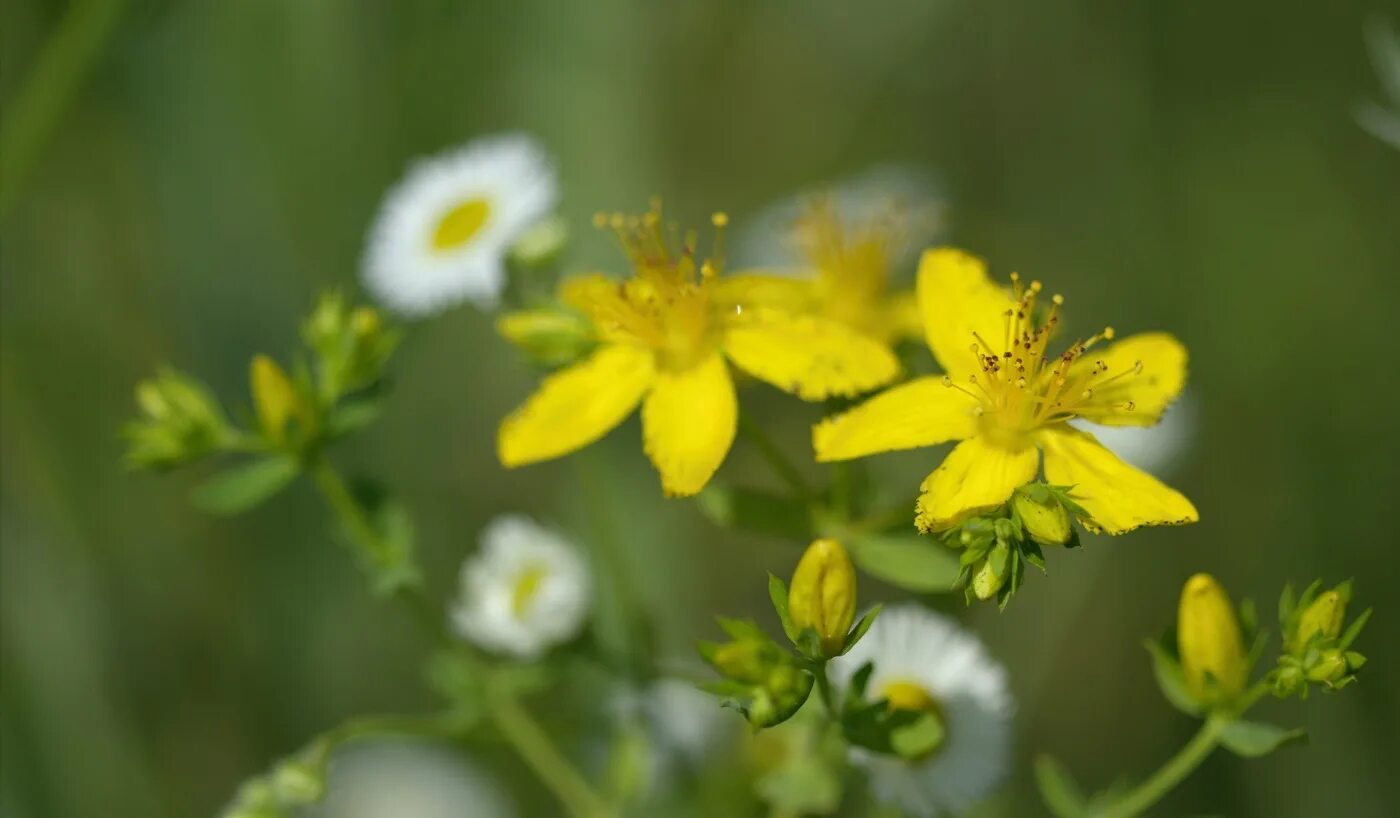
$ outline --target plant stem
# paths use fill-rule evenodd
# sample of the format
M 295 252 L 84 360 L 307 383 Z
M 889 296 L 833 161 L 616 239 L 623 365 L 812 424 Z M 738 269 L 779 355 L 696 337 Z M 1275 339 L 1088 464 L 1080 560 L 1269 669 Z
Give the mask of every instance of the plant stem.
M 574 818 L 606 818 L 617 814 L 592 788 L 588 782 L 572 765 L 554 745 L 548 734 L 510 692 L 497 689 L 492 697 L 491 718 L 502 734 L 525 762 L 555 795 Z
M 813 492 L 799 471 L 781 451 L 769 435 L 746 413 L 740 412 L 738 429 L 756 448 L 782 480 L 801 498 L 808 499 L 813 498 Z
M 576 818 L 605 818 L 615 814 L 553 743 L 548 734 L 509 691 L 497 689 L 494 693 L 491 717 L 509 743 Z M 325 459 L 317 459 L 308 466 L 308 472 L 323 496 L 347 531 L 355 548 L 372 563 L 382 563 L 392 550 L 375 528 L 368 513 L 349 489 L 341 475 Z M 432 723 L 400 717 L 373 717 L 349 722 L 327 735 L 333 744 L 370 734 L 392 732 L 427 735 Z M 442 615 L 417 582 L 396 585 L 395 597 L 409 607 L 424 628 L 434 640 L 444 641 L 448 638 Z
M 1229 720 L 1213 716 L 1207 719 L 1192 739 L 1154 774 L 1125 796 L 1115 801 L 1103 814 L 1103 818 L 1130 818 L 1141 814 L 1155 804 L 1195 770 L 1218 745 L 1220 735 Z
M 825 660 L 815 664 L 813 671 L 820 696 L 829 716 L 833 722 L 839 719 L 839 711 L 834 692 L 827 673 L 827 663 Z

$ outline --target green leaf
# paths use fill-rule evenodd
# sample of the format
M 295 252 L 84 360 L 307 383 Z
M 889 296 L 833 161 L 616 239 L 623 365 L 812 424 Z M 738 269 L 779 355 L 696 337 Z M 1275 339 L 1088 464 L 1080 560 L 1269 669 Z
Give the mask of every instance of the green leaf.
M 1238 755 L 1249 758 L 1260 757 L 1270 753 L 1289 743 L 1306 739 L 1305 731 L 1301 729 L 1287 729 L 1268 724 L 1241 720 L 1237 720 L 1228 724 L 1222 731 L 1220 736 L 1221 744 Z
M 382 403 L 376 395 L 344 402 L 332 412 L 328 421 L 327 435 L 332 438 L 338 438 L 351 434 L 372 424 L 381 415 Z
M 703 514 L 720 527 L 787 539 L 807 541 L 815 537 L 809 508 L 805 502 L 789 496 L 756 490 L 712 483 L 697 496 L 697 503 Z
M 296 459 L 288 455 L 277 455 L 252 461 L 226 470 L 207 480 L 192 491 L 191 500 L 196 506 L 208 512 L 220 515 L 235 515 L 251 509 L 268 499 L 292 482 L 300 472 L 300 466 Z
M 853 560 L 867 574 L 902 589 L 917 593 L 943 593 L 951 591 L 959 573 L 959 560 L 952 551 L 935 540 L 912 535 L 880 535 L 854 538 L 848 543 Z
M 904 759 L 916 759 L 921 758 L 934 751 L 946 738 L 946 730 L 941 719 L 930 713 L 920 713 L 916 719 L 910 724 L 890 730 L 890 744 L 895 753 Z
M 1156 640 L 1144 640 L 1145 646 L 1151 655 L 1153 663 L 1154 676 L 1163 695 L 1177 710 L 1192 716 L 1200 716 L 1201 706 L 1190 692 L 1181 668 L 1175 657 L 1171 655 L 1163 644 Z
M 1078 785 L 1063 765 L 1049 755 L 1040 755 L 1035 759 L 1034 766 L 1035 778 L 1043 799 L 1050 812 L 1057 818 L 1079 818 L 1085 814 L 1086 802 L 1083 794 Z
M 788 589 L 781 579 L 769 572 L 769 595 L 784 632 L 790 640 L 796 643 L 799 636 L 799 632 L 792 622 L 788 611 Z
M 869 629 L 882 609 L 882 604 L 877 604 L 861 617 L 853 629 L 847 635 L 840 654 L 843 655 L 851 650 L 865 634 Z
M 1371 616 L 1373 609 L 1368 608 L 1353 621 L 1346 629 L 1338 643 L 1338 647 L 1343 650 L 1347 650 L 1350 646 L 1360 634 Z

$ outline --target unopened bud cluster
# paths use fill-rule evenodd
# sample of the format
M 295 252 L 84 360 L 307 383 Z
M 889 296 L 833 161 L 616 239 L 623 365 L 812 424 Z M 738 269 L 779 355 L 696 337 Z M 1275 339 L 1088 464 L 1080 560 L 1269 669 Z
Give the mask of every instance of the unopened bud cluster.
M 962 580 L 967 600 L 995 600 L 1003 609 L 1022 584 L 1026 562 L 1045 571 L 1043 546 L 1078 547 L 1078 537 L 1072 521 L 1084 512 L 1070 498 L 1068 489 L 1036 481 L 1018 488 L 1007 503 L 989 512 L 967 519 L 944 535 L 944 543 L 961 550 Z
M 1347 581 L 1323 591 L 1320 582 L 1314 582 L 1295 600 L 1291 588 L 1286 588 L 1280 600 L 1279 613 L 1284 635 L 1284 652 L 1270 677 L 1275 695 L 1286 697 L 1296 694 L 1305 698 L 1311 685 L 1337 691 L 1354 681 L 1357 673 L 1366 662 L 1366 656 L 1350 648 L 1369 618 L 1369 609 L 1347 626 L 1346 615 L 1352 594 L 1351 582 Z

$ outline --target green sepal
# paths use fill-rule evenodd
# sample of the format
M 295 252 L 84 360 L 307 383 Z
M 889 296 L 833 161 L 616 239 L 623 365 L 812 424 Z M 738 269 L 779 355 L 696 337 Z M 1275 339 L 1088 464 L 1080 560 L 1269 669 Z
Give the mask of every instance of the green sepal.
M 1347 650 L 1360 634 L 1371 617 L 1373 610 L 1372 608 L 1368 608 L 1355 618 L 1355 620 L 1346 628 L 1337 644 L 1338 648 L 1343 650 Z
M 890 746 L 895 754 L 908 760 L 923 758 L 938 748 L 947 737 L 946 729 L 941 719 L 931 713 L 915 713 L 916 717 L 908 724 L 891 729 L 889 735 Z
M 1179 662 L 1163 641 L 1148 639 L 1143 642 L 1152 658 L 1154 677 L 1162 694 L 1173 707 L 1190 716 L 1198 717 L 1203 713 L 1201 705 L 1191 693 Z
M 877 604 L 863 615 L 853 628 L 848 632 L 839 655 L 844 655 L 850 651 L 868 631 L 881 611 L 883 604 Z
M 1087 805 L 1083 792 L 1065 767 L 1052 756 L 1041 754 L 1034 760 L 1034 772 L 1037 785 L 1047 808 L 1055 818 L 1082 818 L 1085 814 Z
M 1267 755 L 1287 744 L 1307 739 L 1304 729 L 1288 729 L 1269 724 L 1238 719 L 1230 722 L 1220 731 L 1220 741 L 1223 746 L 1241 757 L 1254 758 Z
M 195 488 L 190 495 L 192 503 L 203 510 L 218 515 L 235 515 L 249 510 L 268 500 L 292 482 L 301 471 L 300 462 L 291 455 L 280 454 L 260 458 L 228 469 L 213 476 Z
M 778 577 L 770 572 L 768 586 L 770 599 L 779 618 L 783 630 L 788 639 L 796 644 L 800 635 L 798 630 L 791 620 L 788 608 L 788 590 L 786 584 Z

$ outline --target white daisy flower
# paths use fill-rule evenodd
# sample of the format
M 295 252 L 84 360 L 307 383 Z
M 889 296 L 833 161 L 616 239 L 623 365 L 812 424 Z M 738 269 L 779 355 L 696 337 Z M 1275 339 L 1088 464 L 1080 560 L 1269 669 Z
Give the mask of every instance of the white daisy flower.
M 1395 147 L 1400 148 L 1400 38 L 1391 24 L 1379 18 L 1375 18 L 1368 23 L 1365 32 L 1369 52 L 1387 100 L 1381 103 L 1368 100 L 1358 105 L 1355 114 L 1359 124 L 1373 135 Z
M 556 177 L 547 156 L 533 140 L 520 134 L 479 139 L 463 147 L 415 163 L 404 178 L 387 194 L 370 233 L 362 270 L 369 293 L 390 309 L 405 316 L 426 316 L 468 299 L 483 309 L 494 308 L 505 285 L 505 255 L 521 234 L 551 212 L 557 200 Z
M 1079 419 L 1070 420 L 1071 425 L 1094 435 L 1105 447 L 1130 464 L 1159 477 L 1164 476 L 1176 466 L 1189 448 L 1196 433 L 1197 419 L 1197 405 L 1192 393 L 1187 391 L 1169 407 L 1156 425 L 1149 427 L 1119 426 L 1102 426 Z
M 459 636 L 483 648 L 525 660 L 537 658 L 550 648 L 573 638 L 581 629 L 588 610 L 591 582 L 587 565 L 578 550 L 558 534 L 525 517 L 512 515 L 495 519 L 483 532 L 480 551 L 466 560 L 461 569 L 460 594 L 451 611 L 452 622 Z
M 433 744 L 394 740 L 355 744 L 337 752 L 331 761 L 327 793 L 323 799 L 303 812 L 305 818 L 509 818 L 517 813 L 506 795 L 487 774 L 461 754 Z
M 946 738 L 927 759 L 909 761 L 852 747 L 852 762 L 868 769 L 873 795 L 882 802 L 896 805 L 908 814 L 925 818 L 963 811 L 991 792 L 1003 777 L 1008 760 L 1013 705 L 1004 668 L 991 658 L 979 640 L 952 620 L 912 603 L 887 607 L 852 651 L 829 664 L 834 682 L 843 690 L 857 671 L 868 662 L 874 666 L 867 690 L 870 698 L 888 698 L 893 705 L 937 713 L 945 722 Z

